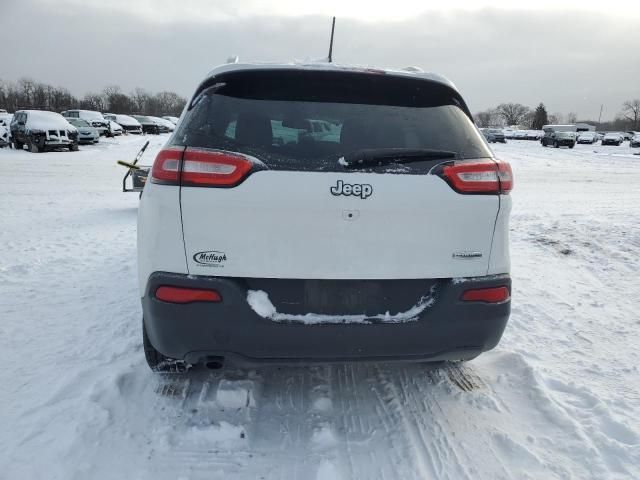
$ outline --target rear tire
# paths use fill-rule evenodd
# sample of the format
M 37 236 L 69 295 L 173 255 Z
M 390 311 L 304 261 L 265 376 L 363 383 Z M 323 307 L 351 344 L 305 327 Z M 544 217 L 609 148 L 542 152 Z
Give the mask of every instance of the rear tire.
M 146 362 L 152 371 L 160 373 L 183 373 L 187 371 L 189 366 L 183 361 L 170 358 L 157 351 L 150 342 L 147 334 L 143 319 L 143 346 Z
M 555 141 L 553 145 L 555 149 L 556 148 L 559 148 L 559 145 L 557 141 Z
M 15 149 L 18 150 L 22 150 L 24 145 L 24 144 L 16 140 L 14 140 L 13 143 Z
M 69 146 L 69 151 L 78 151 L 79 149 L 78 144 L 73 144 Z

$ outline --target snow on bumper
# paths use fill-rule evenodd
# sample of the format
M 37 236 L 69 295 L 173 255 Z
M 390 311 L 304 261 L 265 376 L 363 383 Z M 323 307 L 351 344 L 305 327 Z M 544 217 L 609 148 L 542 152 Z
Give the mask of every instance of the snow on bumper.
M 310 312 L 303 315 L 282 313 L 277 311 L 276 307 L 272 303 L 267 293 L 261 290 L 248 290 L 247 295 L 247 302 L 254 311 L 259 315 L 264 318 L 279 322 L 297 322 L 309 325 L 318 324 L 340 324 L 351 323 L 370 324 L 375 322 L 390 323 L 399 323 L 412 321 L 416 321 L 418 317 L 425 309 L 433 304 L 435 300 L 434 296 L 435 290 L 435 286 L 428 294 L 423 296 L 414 306 L 407 310 L 393 314 L 388 311 L 375 315 L 357 314 L 335 315 L 321 314 Z
M 510 302 L 495 304 L 462 301 L 460 297 L 466 289 L 510 286 L 510 279 L 507 275 L 469 278 L 463 282 L 446 279 L 437 281 L 437 288 L 417 301 L 413 308 L 389 314 L 371 315 L 292 315 L 278 312 L 267 296 L 251 294 L 247 279 L 188 275 L 156 272 L 150 276 L 142 302 L 145 326 L 152 345 L 164 355 L 194 363 L 206 361 L 208 357 L 224 357 L 236 363 L 276 363 L 366 360 L 434 361 L 469 359 L 494 347 L 501 338 L 510 313 Z M 197 302 L 185 304 L 171 304 L 155 298 L 156 289 L 164 285 L 187 288 L 212 289 L 220 293 L 222 301 L 218 303 Z M 389 288 L 405 288 L 401 280 L 389 284 Z

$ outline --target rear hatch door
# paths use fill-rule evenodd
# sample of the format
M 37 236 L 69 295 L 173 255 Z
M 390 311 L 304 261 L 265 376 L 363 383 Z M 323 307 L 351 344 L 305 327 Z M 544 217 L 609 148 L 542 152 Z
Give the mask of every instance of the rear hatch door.
M 239 153 L 253 162 L 252 171 L 235 186 L 181 186 L 181 205 L 186 255 L 190 274 L 202 275 L 291 279 L 419 279 L 486 275 L 499 201 L 499 195 L 463 195 L 453 190 L 442 178 L 432 173 L 433 168 L 452 159 L 446 155 L 405 162 L 401 160 L 367 164 L 355 168 L 345 164 L 345 158 L 364 149 L 397 148 L 424 148 L 455 153 L 456 159 L 492 157 L 490 152 L 472 123 L 459 96 L 448 86 L 429 81 L 363 73 L 291 71 L 240 72 L 218 79 L 198 96 L 173 139 L 174 145 L 187 147 L 186 159 L 190 152 Z

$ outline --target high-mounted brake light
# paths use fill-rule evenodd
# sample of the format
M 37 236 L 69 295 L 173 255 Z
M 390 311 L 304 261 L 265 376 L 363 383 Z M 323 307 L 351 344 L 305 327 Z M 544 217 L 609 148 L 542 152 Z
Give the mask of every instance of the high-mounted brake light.
M 177 287 L 167 286 L 160 286 L 155 293 L 155 297 L 160 300 L 165 302 L 172 303 L 183 304 L 195 302 L 210 302 L 217 303 L 222 301 L 221 295 L 215 290 L 197 289 Z
M 504 286 L 496 287 L 466 290 L 461 297 L 462 301 L 492 303 L 502 303 L 510 299 L 510 293 L 508 288 Z
M 181 182 L 182 186 L 196 186 L 229 187 L 234 186 L 241 182 L 251 170 L 253 166 L 252 162 L 243 156 L 226 152 L 202 150 L 198 149 L 187 148 L 184 155 L 183 161 Z
M 168 185 L 179 185 L 180 163 L 182 158 L 184 147 L 172 147 L 161 150 L 156 157 L 151 172 L 151 182 Z
M 513 186 L 513 177 L 511 168 L 509 164 L 505 162 L 498 162 L 488 159 L 477 160 L 455 161 L 452 164 L 444 166 L 441 171 L 441 176 L 449 183 L 452 188 L 460 193 L 473 194 L 506 194 L 510 192 Z

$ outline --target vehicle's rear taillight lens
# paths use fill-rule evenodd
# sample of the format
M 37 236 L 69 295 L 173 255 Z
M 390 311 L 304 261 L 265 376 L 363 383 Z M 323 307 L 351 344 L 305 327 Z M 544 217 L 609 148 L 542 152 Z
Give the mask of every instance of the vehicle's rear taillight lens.
M 510 163 L 499 161 L 498 164 L 498 176 L 500 184 L 500 193 L 506 194 L 510 192 L 513 188 L 513 175 Z
M 184 149 L 184 147 L 172 147 L 161 150 L 156 157 L 151 172 L 151 182 L 168 185 L 179 185 L 180 165 Z
M 441 171 L 441 176 L 450 184 L 452 188 L 460 193 L 474 194 L 490 194 L 509 193 L 513 186 L 513 177 L 510 165 L 505 162 L 498 162 L 488 159 L 478 160 L 456 161 L 449 165 L 444 166 Z
M 160 300 L 165 302 L 172 303 L 183 304 L 195 302 L 210 302 L 217 303 L 222 301 L 221 295 L 216 290 L 202 289 L 197 289 L 168 286 L 160 286 L 155 293 L 155 297 Z
M 461 297 L 462 301 L 492 303 L 502 303 L 510 299 L 510 293 L 508 288 L 504 286 L 496 287 L 466 290 Z
M 253 166 L 252 162 L 243 156 L 225 152 L 201 150 L 197 149 L 187 148 L 184 155 L 183 161 L 181 182 L 182 186 L 198 186 L 229 187 L 234 186 L 241 182 L 248 174 L 251 170 Z

